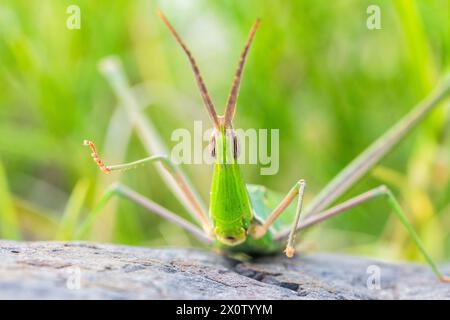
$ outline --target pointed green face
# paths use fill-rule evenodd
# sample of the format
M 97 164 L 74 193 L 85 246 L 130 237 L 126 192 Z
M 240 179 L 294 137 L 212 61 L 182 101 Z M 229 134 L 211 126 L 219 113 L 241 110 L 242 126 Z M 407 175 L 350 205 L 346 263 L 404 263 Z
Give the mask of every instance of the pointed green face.
M 215 234 L 218 240 L 224 244 L 231 246 L 237 245 L 245 241 L 247 234 L 247 230 L 250 224 L 252 217 L 252 210 L 249 197 L 236 160 L 237 156 L 237 141 L 231 129 L 226 131 L 223 127 L 220 132 L 215 132 L 212 138 L 212 147 L 215 160 L 210 201 L 210 214 L 214 227 Z

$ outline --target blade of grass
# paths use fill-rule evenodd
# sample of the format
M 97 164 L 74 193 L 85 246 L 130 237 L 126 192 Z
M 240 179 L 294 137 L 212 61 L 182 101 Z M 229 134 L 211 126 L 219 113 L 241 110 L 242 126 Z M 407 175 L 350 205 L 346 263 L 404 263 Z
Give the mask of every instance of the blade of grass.
M 0 237 L 2 238 L 20 240 L 21 236 L 20 228 L 18 218 L 13 203 L 12 196 L 9 190 L 6 174 L 2 163 L 0 160 Z
M 439 225 L 435 223 L 433 217 L 436 213 L 426 190 L 434 184 L 433 175 L 440 144 L 440 139 L 448 113 L 446 108 L 438 109 L 424 121 L 423 127 L 414 144 L 407 163 L 407 182 L 401 190 L 404 205 L 409 207 L 412 214 L 412 221 L 424 242 L 436 243 L 433 233 L 440 234 Z M 435 84 L 439 76 L 438 49 L 434 53 L 431 49 L 433 41 L 429 36 L 430 34 L 425 25 L 423 12 L 419 11 L 419 2 L 409 0 L 396 0 L 394 4 L 401 27 L 407 60 L 407 72 L 411 73 L 413 93 L 421 95 L 429 91 Z M 405 250 L 408 258 L 420 256 L 420 252 L 414 246 L 410 246 L 410 250 Z M 399 237 L 402 233 L 402 224 L 396 223 L 395 228 L 389 230 Z M 404 243 L 407 238 L 406 233 L 403 240 L 397 243 Z M 441 246 L 432 246 L 438 252 Z M 435 252 L 434 256 L 441 256 L 441 253 Z M 427 232 L 434 227 L 436 232 Z M 385 239 L 389 239 L 385 230 Z M 413 186 L 412 188 L 406 187 L 408 185 Z
M 89 188 L 89 181 L 86 179 L 80 179 L 76 184 L 69 198 L 62 217 L 56 235 L 56 240 L 71 240 L 73 237 L 75 228 L 76 228 L 87 192 Z
M 99 215 L 103 209 L 113 197 L 113 193 L 111 189 L 110 189 L 105 192 L 103 196 L 100 200 L 95 207 L 85 219 L 80 226 L 76 231 L 73 238 L 78 240 L 82 240 L 86 239 L 93 226 Z

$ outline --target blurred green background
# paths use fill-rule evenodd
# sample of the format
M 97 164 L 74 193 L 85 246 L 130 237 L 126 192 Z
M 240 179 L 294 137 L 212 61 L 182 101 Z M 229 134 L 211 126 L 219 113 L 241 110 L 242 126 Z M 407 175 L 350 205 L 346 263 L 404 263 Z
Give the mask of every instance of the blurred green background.
M 158 6 L 165 12 L 193 52 L 220 113 L 225 103 L 238 58 L 255 17 L 260 17 L 262 22 L 249 55 L 240 92 L 235 126 L 245 128 L 280 128 L 280 170 L 276 176 L 260 176 L 258 166 L 245 165 L 243 171 L 246 181 L 265 185 L 276 191 L 285 192 L 301 177 L 308 181 L 307 199 L 311 199 L 337 172 L 427 94 L 450 68 L 449 0 L 413 1 L 408 0 L 286 1 L 158 1 L 150 0 L 120 1 L 2 0 L 0 8 L 0 237 L 8 239 L 74 239 L 77 227 L 90 213 L 109 184 L 119 179 L 159 203 L 184 216 L 189 216 L 164 185 L 153 166 L 134 171 L 106 176 L 99 172 L 82 143 L 85 137 L 96 141 L 100 152 L 108 161 L 137 159 L 147 155 L 136 135 L 129 136 L 129 124 L 117 111 L 117 98 L 98 70 L 99 60 L 113 54 L 120 58 L 131 84 L 137 87 L 148 118 L 152 119 L 167 144 L 171 147 L 170 134 L 176 127 L 192 129 L 194 120 L 208 120 L 186 58 L 156 14 Z M 448 109 L 439 108 L 377 167 L 349 191 L 342 200 L 384 183 L 391 187 L 401 202 L 433 257 L 440 261 L 450 258 L 450 141 Z M 381 198 L 316 227 L 300 237 L 303 243 L 314 250 L 370 255 L 380 258 L 420 260 L 419 254 L 386 203 Z M 100 213 L 91 232 L 85 239 L 147 246 L 197 246 L 196 241 L 184 232 L 123 199 L 113 203 Z M 204 165 L 183 165 L 204 199 L 208 199 L 212 168 Z M 382 30 L 368 30 L 366 9 L 371 4 L 380 5 Z M 77 4 L 81 10 L 81 30 L 71 30 L 66 27 L 67 6 Z

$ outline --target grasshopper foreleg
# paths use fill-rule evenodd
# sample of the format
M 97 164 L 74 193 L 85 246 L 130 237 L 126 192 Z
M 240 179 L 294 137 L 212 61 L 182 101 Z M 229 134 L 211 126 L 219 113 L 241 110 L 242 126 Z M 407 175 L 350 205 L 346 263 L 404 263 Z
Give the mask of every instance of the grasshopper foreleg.
M 293 257 L 295 251 L 294 246 L 295 234 L 298 227 L 302 206 L 304 191 L 306 184 L 305 180 L 299 180 L 292 188 L 278 205 L 271 213 L 264 223 L 261 225 L 254 225 L 250 231 L 250 234 L 256 239 L 260 238 L 266 233 L 269 228 L 279 217 L 292 202 L 297 196 L 298 198 L 296 212 L 293 224 L 288 239 L 287 245 L 285 251 L 284 251 L 288 257 Z
M 112 171 L 121 171 L 134 169 L 145 164 L 155 162 L 161 162 L 166 170 L 175 180 L 189 202 L 195 210 L 195 216 L 200 224 L 201 224 L 206 233 L 212 234 L 212 227 L 207 215 L 203 210 L 201 205 L 180 172 L 175 164 L 165 155 L 158 155 L 152 156 L 135 161 L 127 163 L 115 165 L 106 165 L 100 158 L 96 150 L 94 143 L 86 139 L 83 144 L 90 148 L 92 152 L 92 157 L 102 171 L 109 174 Z

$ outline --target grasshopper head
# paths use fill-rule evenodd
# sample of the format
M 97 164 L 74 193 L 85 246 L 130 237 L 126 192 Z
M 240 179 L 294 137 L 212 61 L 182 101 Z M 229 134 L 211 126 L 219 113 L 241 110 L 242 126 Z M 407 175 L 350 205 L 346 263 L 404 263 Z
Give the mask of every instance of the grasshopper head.
M 220 117 L 219 120 L 221 124 L 220 129 L 218 130 L 214 128 L 210 138 L 209 145 L 209 150 L 211 155 L 217 162 L 226 161 L 225 154 L 229 156 L 229 160 L 232 162 L 238 158 L 240 150 L 239 147 L 239 142 L 234 130 L 232 127 L 226 128 L 223 124 L 223 117 Z

